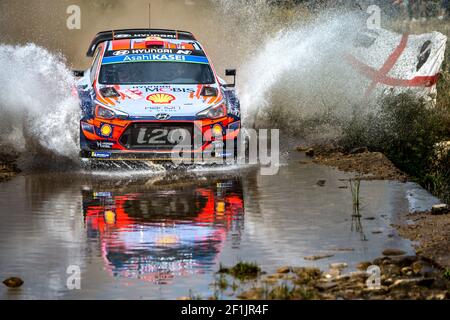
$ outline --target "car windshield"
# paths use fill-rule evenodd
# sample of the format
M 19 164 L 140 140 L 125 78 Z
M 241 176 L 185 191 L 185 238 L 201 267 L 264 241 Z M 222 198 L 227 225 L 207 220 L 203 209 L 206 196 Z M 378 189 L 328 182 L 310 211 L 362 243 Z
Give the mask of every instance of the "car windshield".
M 102 65 L 99 77 L 99 83 L 104 84 L 121 84 L 125 85 L 146 84 L 214 84 L 214 78 L 213 72 L 208 64 L 203 64 L 176 62 L 129 62 L 127 63 L 119 63 Z

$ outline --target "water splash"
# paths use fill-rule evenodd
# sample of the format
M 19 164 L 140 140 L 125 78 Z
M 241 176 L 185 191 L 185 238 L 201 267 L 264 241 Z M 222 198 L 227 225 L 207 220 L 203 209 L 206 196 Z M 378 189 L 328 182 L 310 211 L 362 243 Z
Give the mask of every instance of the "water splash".
M 264 43 L 242 67 L 241 74 L 242 80 L 239 87 L 242 103 L 246 110 L 247 117 L 256 117 L 265 112 L 278 112 L 284 109 L 291 116 L 303 118 L 317 114 L 322 114 L 330 111 L 341 114 L 351 111 L 351 106 L 361 102 L 361 79 L 343 61 L 343 57 L 346 51 L 351 49 L 353 39 L 358 31 L 356 27 L 360 22 L 360 16 L 356 14 L 333 15 L 335 16 L 324 15 L 319 17 L 311 23 L 307 24 L 299 23 L 281 30 L 267 38 Z
M 10 145 L 17 151 L 31 155 L 44 155 L 48 158 L 76 159 L 78 153 L 79 113 L 78 100 L 70 94 L 74 81 L 64 59 L 61 55 L 51 53 L 45 49 L 34 44 L 29 44 L 21 46 L 0 45 L 0 64 L 2 72 L 0 76 L 0 109 L 2 115 L 0 119 L 0 143 Z

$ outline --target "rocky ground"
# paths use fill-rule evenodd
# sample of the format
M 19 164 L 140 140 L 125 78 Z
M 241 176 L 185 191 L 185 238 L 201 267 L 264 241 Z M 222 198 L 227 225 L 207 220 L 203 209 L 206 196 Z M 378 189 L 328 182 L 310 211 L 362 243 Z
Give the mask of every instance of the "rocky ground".
M 0 182 L 2 182 L 10 179 L 18 173 L 20 172 L 20 171 L 16 165 L 16 161 L 18 157 L 16 154 L 9 152 L 7 153 L 0 153 Z
M 447 211 L 440 214 L 433 214 L 432 212 L 420 213 L 413 213 L 405 215 L 406 221 L 411 223 L 405 223 L 401 225 L 397 226 L 400 235 L 413 241 L 415 241 L 416 253 L 418 256 L 433 262 L 442 269 L 450 270 L 450 213 Z
M 316 299 L 332 300 L 341 299 L 385 299 L 389 300 L 408 299 L 430 299 L 437 300 L 450 299 L 450 275 L 442 271 L 431 262 L 418 256 L 406 256 L 401 252 L 392 249 L 385 251 L 383 256 L 373 261 L 362 262 L 358 266 L 359 271 L 345 272 L 347 265 L 343 263 L 330 264 L 330 270 L 323 272 L 316 268 L 294 267 L 287 266 L 279 268 L 275 274 L 265 274 L 261 272 L 254 276 L 253 282 L 249 282 L 248 277 L 246 283 L 242 281 L 243 275 L 239 276 L 239 286 L 235 282 L 236 274 L 228 271 L 235 268 L 219 271 L 219 277 L 214 285 L 215 288 L 219 288 L 219 294 L 212 298 L 219 298 L 223 295 L 234 295 L 241 299 L 247 300 L 260 299 L 299 299 L 303 300 Z M 369 277 L 367 270 L 371 266 L 379 266 L 374 268 L 374 275 Z

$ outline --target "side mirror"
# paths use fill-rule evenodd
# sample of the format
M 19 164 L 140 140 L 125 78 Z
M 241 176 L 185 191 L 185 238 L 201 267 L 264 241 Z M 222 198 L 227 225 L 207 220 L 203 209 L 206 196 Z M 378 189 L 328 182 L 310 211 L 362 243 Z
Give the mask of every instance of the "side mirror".
M 228 76 L 236 76 L 236 69 L 226 69 L 225 73 L 227 77 Z
M 82 70 L 72 70 L 73 75 L 76 77 L 83 77 L 84 75 L 84 71 Z
M 236 83 L 236 69 L 226 69 L 225 71 L 225 75 L 228 76 L 233 76 L 233 84 L 227 86 L 231 87 L 235 87 Z

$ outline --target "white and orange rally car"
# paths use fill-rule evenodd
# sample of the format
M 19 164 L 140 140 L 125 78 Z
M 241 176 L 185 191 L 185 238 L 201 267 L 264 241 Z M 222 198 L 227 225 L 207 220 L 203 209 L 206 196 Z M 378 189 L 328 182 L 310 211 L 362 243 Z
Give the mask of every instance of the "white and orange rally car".
M 73 71 L 80 78 L 77 83 L 77 90 L 80 101 L 82 113 L 80 124 L 80 157 L 103 160 L 126 160 L 130 159 L 171 160 L 175 151 L 178 159 L 184 159 L 206 154 L 210 157 L 225 157 L 234 156 L 237 152 L 237 141 L 241 127 L 240 105 L 235 93 L 234 83 L 230 85 L 219 78 L 202 46 L 190 32 L 171 30 L 141 29 L 129 29 L 101 32 L 96 35 L 86 55 L 93 58 L 92 66 L 86 71 Z M 236 76 L 235 69 L 227 69 L 226 76 Z

